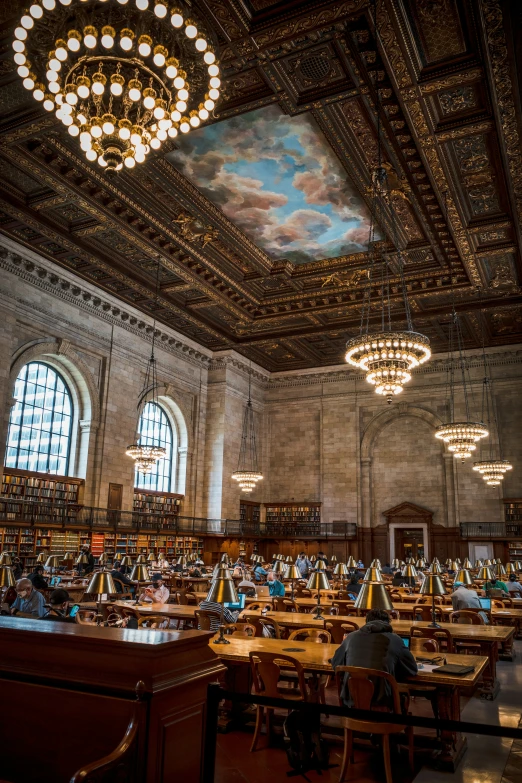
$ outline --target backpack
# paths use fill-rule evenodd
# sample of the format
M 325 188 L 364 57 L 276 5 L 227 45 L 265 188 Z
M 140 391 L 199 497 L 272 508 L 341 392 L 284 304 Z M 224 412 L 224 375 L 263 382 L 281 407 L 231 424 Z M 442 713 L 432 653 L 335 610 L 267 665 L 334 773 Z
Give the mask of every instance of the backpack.
M 329 761 L 329 750 L 327 742 L 321 738 L 320 729 L 320 717 L 310 719 L 303 711 L 295 710 L 290 712 L 284 723 L 284 732 L 287 757 L 292 770 L 287 772 L 287 776 L 303 775 L 305 779 L 309 780 L 304 773 L 313 769 L 321 775 L 321 770 L 330 768 Z

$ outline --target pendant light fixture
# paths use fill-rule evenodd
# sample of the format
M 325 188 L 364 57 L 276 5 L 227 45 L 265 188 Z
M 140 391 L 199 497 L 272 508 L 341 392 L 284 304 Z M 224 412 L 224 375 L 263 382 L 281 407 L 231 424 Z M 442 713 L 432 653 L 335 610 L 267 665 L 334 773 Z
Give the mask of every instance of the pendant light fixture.
M 483 447 L 483 451 L 487 451 L 486 455 L 482 453 L 481 456 L 487 456 L 485 460 L 474 462 L 473 470 L 478 472 L 488 486 L 497 486 L 501 484 L 507 471 L 512 470 L 512 465 L 508 460 L 502 459 L 501 437 L 497 419 L 493 393 L 493 380 L 488 366 L 483 335 L 483 354 L 484 372 L 482 402 L 482 417 L 487 423 L 490 435 L 488 448 Z M 496 429 L 498 448 L 493 444 L 493 434 L 491 428 L 491 417 L 493 417 L 494 431 Z
M 143 439 L 152 440 L 150 436 L 140 434 L 136 443 L 127 447 L 126 454 L 135 460 L 136 470 L 145 476 L 152 471 L 158 460 L 166 458 L 166 449 L 161 446 L 143 442 Z M 138 399 L 137 409 L 138 413 L 138 424 L 148 395 L 152 394 L 150 401 L 153 405 L 157 405 L 157 377 L 155 353 L 156 319 L 154 314 L 152 337 L 151 355 L 147 364 L 144 385 Z M 157 259 L 155 305 L 154 313 L 156 313 L 159 297 L 160 256 Z
M 449 422 L 436 428 L 435 437 L 444 441 L 455 458 L 460 458 L 462 462 L 469 458 L 475 450 L 477 442 L 488 435 L 488 430 L 484 423 L 472 419 L 470 411 L 468 388 L 468 384 L 466 380 L 466 365 L 463 353 L 463 342 L 460 322 L 453 303 L 450 328 L 450 336 L 448 372 L 449 414 Z M 453 349 L 455 341 L 458 353 L 458 362 L 461 372 L 465 410 L 465 420 L 455 420 L 455 365 L 453 355 Z
M 241 442 L 237 470 L 232 473 L 232 478 L 238 482 L 240 488 L 243 492 L 250 493 L 255 488 L 258 481 L 262 480 L 263 476 L 258 467 L 254 419 L 251 397 L 251 368 L 250 366 L 249 375 L 248 399 L 244 411 Z
M 371 172 L 371 195 L 368 249 L 369 257 L 368 278 L 363 301 L 359 335 L 347 341 L 345 358 L 346 362 L 363 371 L 367 382 L 375 386 L 376 393 L 386 396 L 389 404 L 394 396 L 401 393 L 405 384 L 411 380 L 411 371 L 428 360 L 431 356 L 430 341 L 426 336 L 414 330 L 404 277 L 404 260 L 400 246 L 396 218 L 393 206 L 386 165 L 382 160 L 381 117 L 382 108 L 380 91 L 377 83 L 377 165 Z M 396 266 L 399 279 L 399 288 L 403 299 L 406 328 L 393 329 L 391 314 L 391 271 L 390 267 L 392 260 Z M 387 219 L 391 229 L 391 240 L 395 248 L 394 259 L 386 255 L 380 260 L 381 274 L 377 279 L 375 246 L 377 229 L 386 226 Z M 372 300 L 372 291 L 377 287 L 380 291 L 380 328 L 370 333 L 370 315 L 375 306 Z M 373 6 L 373 17 L 376 40 L 382 45 L 377 26 L 376 5 L 374 1 Z

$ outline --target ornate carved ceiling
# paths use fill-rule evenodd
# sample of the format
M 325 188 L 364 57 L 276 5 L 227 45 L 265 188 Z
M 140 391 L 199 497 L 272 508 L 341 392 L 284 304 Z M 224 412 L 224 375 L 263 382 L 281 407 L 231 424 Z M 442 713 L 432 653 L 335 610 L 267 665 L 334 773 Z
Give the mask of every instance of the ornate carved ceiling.
M 0 10 L 3 35 L 0 56 L 0 228 L 4 233 L 117 296 L 212 349 L 233 348 L 272 371 L 341 363 L 346 340 L 358 332 L 368 259 L 363 234 L 367 218 L 369 170 L 376 160 L 376 84 L 380 93 L 384 149 L 406 262 L 406 279 L 416 327 L 431 338 L 434 350 L 445 350 L 452 295 L 461 314 L 467 346 L 494 345 L 522 341 L 521 257 L 522 161 L 516 52 L 520 51 L 521 5 L 497 0 L 378 0 L 377 11 L 381 40 L 377 46 L 367 0 L 274 3 L 268 0 L 197 0 L 198 13 L 211 20 L 220 40 L 225 93 L 213 122 L 224 124 L 190 134 L 178 148 L 174 140 L 134 169 L 109 180 L 97 166 L 88 163 L 59 121 L 45 113 L 23 88 L 12 61 L 11 34 L 23 5 L 5 0 Z M 393 284 L 392 310 L 396 325 L 404 325 L 398 286 Z M 161 258 L 161 296 L 157 309 L 154 300 L 155 264 Z M 281 126 L 287 129 L 285 152 L 275 152 Z M 380 304 L 378 283 L 373 290 L 376 319 Z M 224 154 L 216 163 L 212 143 Z M 350 230 L 341 238 L 342 221 Z

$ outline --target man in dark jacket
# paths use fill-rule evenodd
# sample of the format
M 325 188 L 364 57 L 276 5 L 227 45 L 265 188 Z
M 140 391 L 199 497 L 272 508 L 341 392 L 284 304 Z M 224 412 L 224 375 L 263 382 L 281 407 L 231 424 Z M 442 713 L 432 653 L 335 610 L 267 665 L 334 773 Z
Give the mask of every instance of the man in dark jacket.
M 88 562 L 77 567 L 79 576 L 80 575 L 86 576 L 94 571 L 95 561 L 94 557 L 92 553 L 88 544 L 82 546 L 80 553 L 81 554 L 86 556 Z
M 38 590 L 44 589 L 48 587 L 48 582 L 43 576 L 44 570 L 43 566 L 39 565 L 35 565 L 33 572 L 29 574 L 28 578 L 32 583 L 34 588 Z
M 121 561 L 115 560 L 113 564 L 113 569 L 111 573 L 112 578 L 118 580 L 125 585 L 128 585 L 131 589 L 132 593 L 134 594 L 136 586 L 136 583 L 131 580 L 124 572 L 124 566 L 121 565 Z M 122 592 L 119 584 L 116 584 L 117 592 Z
M 52 591 L 49 601 L 49 608 L 46 613 L 41 619 L 56 622 L 75 623 L 74 617 L 69 617 L 67 614 L 67 609 L 70 598 L 69 594 L 65 589 L 59 588 Z
M 384 671 L 392 675 L 399 682 L 417 674 L 417 666 L 416 661 L 399 636 L 393 632 L 388 613 L 380 608 L 368 612 L 365 625 L 358 630 L 349 634 L 335 653 L 332 662 L 334 669 L 338 666 L 353 666 Z M 388 684 L 380 679 L 373 698 L 373 704 L 386 704 L 390 696 Z M 342 691 L 343 702 L 348 706 L 352 706 L 346 675 Z

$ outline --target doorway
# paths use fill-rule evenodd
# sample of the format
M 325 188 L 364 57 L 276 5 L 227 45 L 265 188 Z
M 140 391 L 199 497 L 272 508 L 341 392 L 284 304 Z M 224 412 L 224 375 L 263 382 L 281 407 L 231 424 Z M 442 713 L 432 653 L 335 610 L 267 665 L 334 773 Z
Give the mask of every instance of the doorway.
M 425 554 L 424 537 L 424 532 L 423 528 L 395 528 L 395 557 L 404 561 L 408 558 L 413 558 L 415 561 L 420 558 L 424 558 Z

